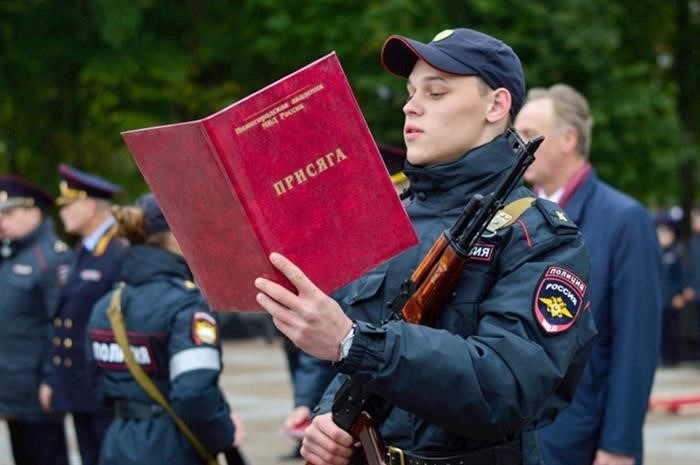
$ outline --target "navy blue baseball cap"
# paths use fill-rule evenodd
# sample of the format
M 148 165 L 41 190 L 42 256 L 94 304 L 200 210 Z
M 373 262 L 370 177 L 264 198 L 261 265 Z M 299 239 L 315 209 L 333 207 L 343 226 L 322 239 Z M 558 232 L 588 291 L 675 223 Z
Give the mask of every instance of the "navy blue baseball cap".
M 135 203 L 138 208 L 142 210 L 144 214 L 144 218 L 146 234 L 150 235 L 161 232 L 169 231 L 170 228 L 153 194 L 152 193 L 148 193 L 141 196 Z
M 65 164 L 59 164 L 57 169 L 62 178 L 59 186 L 60 195 L 55 202 L 59 205 L 66 205 L 74 201 L 90 197 L 109 200 L 115 196 L 123 193 L 122 188 L 100 177 L 77 169 Z
M 511 117 L 515 117 L 524 103 L 525 95 L 525 85 L 523 69 L 520 60 L 510 46 L 491 36 L 468 28 L 447 29 L 439 33 L 427 44 L 399 35 L 393 35 L 386 40 L 381 51 L 382 64 L 388 71 L 399 76 L 408 77 L 417 61 L 421 59 L 437 70 L 452 74 L 468 76 L 476 75 L 482 78 L 492 89 L 505 88 L 510 92 L 512 100 Z
M 0 212 L 19 207 L 31 208 L 32 207 L 37 207 L 44 210 L 53 205 L 54 200 L 51 195 L 29 181 L 16 175 L 8 174 L 0 175 Z

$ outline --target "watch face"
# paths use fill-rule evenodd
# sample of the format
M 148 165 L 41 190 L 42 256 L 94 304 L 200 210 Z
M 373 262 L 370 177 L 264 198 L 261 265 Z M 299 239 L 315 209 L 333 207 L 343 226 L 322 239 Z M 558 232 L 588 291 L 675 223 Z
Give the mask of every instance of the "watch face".
M 353 341 L 353 337 L 352 336 L 343 341 L 341 348 L 341 358 L 345 358 L 348 354 L 350 350 Z
M 346 337 L 341 341 L 340 346 L 340 356 L 339 360 L 343 360 L 348 354 L 350 350 L 355 332 L 356 326 L 354 322 L 350 331 Z

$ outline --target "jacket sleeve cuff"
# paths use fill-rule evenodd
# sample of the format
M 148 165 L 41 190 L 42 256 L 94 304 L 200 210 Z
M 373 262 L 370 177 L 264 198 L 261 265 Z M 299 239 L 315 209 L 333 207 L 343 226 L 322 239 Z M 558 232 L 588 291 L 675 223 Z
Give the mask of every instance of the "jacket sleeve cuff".
M 371 374 L 377 372 L 382 361 L 382 357 L 386 331 L 381 327 L 377 327 L 369 323 L 361 321 L 357 321 L 357 326 L 351 347 L 347 356 L 341 361 L 334 364 L 338 372 L 350 375 L 358 375 L 362 373 Z

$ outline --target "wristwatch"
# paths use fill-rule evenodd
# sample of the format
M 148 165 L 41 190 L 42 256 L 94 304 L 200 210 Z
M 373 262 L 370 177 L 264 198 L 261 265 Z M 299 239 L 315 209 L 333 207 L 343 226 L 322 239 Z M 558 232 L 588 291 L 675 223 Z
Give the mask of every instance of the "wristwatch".
M 346 336 L 342 340 L 339 345 L 339 357 L 338 362 L 339 362 L 346 358 L 351 348 L 357 324 L 354 321 L 350 330 Z

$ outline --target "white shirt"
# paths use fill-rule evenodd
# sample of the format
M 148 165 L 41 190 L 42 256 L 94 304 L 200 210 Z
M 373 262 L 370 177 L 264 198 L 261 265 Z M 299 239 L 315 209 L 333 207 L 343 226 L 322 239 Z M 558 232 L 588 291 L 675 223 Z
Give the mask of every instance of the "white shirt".
M 115 219 L 110 215 L 92 234 L 82 239 L 82 246 L 86 248 L 88 251 L 93 252 L 99 241 L 106 231 L 110 229 L 115 223 Z

